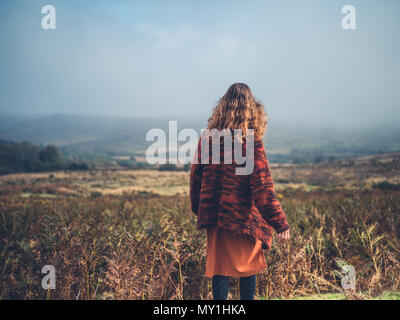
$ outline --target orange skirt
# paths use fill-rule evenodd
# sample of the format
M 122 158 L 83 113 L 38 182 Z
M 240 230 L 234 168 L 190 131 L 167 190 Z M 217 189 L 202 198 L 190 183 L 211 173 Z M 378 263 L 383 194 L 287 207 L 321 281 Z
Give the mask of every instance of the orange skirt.
M 211 278 L 216 275 L 239 277 L 245 277 L 257 274 L 267 267 L 264 254 L 262 248 L 262 244 L 261 240 L 255 240 L 246 235 L 240 235 L 232 231 L 215 226 L 207 230 L 207 254 L 206 271 L 205 276 Z

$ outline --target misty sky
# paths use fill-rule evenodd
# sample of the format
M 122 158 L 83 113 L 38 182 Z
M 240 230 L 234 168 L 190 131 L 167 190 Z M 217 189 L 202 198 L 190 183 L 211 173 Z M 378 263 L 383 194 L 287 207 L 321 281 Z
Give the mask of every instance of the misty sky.
M 379 0 L 261 1 L 147 1 L 1 0 L 0 8 L 0 113 L 52 114 L 65 112 L 121 116 L 167 117 L 208 115 L 230 84 L 243 81 L 251 87 L 256 97 L 263 101 L 271 119 L 353 125 L 396 122 L 400 115 L 400 40 L 400 1 Z M 41 26 L 41 7 L 50 3 L 56 7 L 56 30 L 44 31 Z M 342 6 L 350 3 L 356 7 L 356 30 L 346 31 L 341 28 Z

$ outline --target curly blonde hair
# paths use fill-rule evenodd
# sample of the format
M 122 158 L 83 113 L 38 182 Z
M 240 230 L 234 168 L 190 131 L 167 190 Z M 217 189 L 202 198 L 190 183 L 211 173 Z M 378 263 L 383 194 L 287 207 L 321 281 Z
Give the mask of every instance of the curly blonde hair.
M 253 129 L 255 138 L 262 139 L 266 130 L 268 119 L 264 107 L 261 102 L 257 101 L 254 97 L 250 88 L 245 83 L 234 83 L 229 88 L 223 97 L 219 101 L 208 121 L 208 129 L 210 130 L 215 128 L 220 131 L 227 129 L 233 130 L 238 129 L 242 130 L 243 137 L 245 137 L 247 133 L 247 129 Z

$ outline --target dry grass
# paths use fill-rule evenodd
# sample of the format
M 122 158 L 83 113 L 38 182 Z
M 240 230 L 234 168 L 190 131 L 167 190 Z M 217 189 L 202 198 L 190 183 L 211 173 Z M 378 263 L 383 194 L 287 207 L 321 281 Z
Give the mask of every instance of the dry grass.
M 163 195 L 188 194 L 188 185 L 189 173 L 181 171 L 175 172 L 148 170 L 125 170 L 111 171 L 104 170 L 100 171 L 72 172 L 37 173 L 31 174 L 25 173 L 0 176 L 0 188 L 6 188 L 8 185 L 13 187 L 22 185 L 27 189 L 33 189 L 38 185 L 42 186 L 46 184 L 55 189 L 58 189 L 57 193 L 89 195 L 93 192 L 100 192 L 105 195 L 110 194 L 118 195 L 128 192 L 150 192 Z M 51 174 L 52 178 L 48 179 Z
M 196 220 L 190 209 L 188 196 L 174 193 L 179 190 L 187 193 L 189 173 L 181 172 L 137 171 L 120 171 L 116 172 L 95 172 L 38 174 L 11 175 L 0 177 L 0 299 L 211 299 L 211 281 L 204 277 L 206 233 L 195 231 Z M 323 184 L 310 187 L 308 179 L 302 188 L 290 188 L 287 183 L 279 185 L 278 195 L 287 214 L 292 228 L 292 238 L 286 245 L 274 241 L 272 250 L 266 254 L 268 268 L 258 276 L 257 298 L 290 298 L 336 292 L 349 299 L 362 299 L 374 297 L 385 291 L 400 291 L 400 190 L 371 189 L 365 182 L 369 175 L 352 182 L 359 187 L 350 189 Z M 353 265 L 357 274 L 356 291 L 344 291 L 340 284 L 340 266 L 343 262 Z M 48 264 L 55 266 L 57 274 L 57 290 L 48 291 L 41 289 L 41 268 Z M 238 298 L 238 280 L 234 278 L 230 298 Z M 276 180 L 279 175 L 279 168 L 272 171 Z M 93 189 L 102 192 L 94 198 Z M 321 167 L 313 170 L 317 177 Z

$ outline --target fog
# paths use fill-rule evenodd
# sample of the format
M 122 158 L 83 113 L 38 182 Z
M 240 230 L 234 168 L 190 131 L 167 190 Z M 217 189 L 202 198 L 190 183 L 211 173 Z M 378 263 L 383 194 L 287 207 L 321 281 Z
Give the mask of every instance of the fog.
M 0 113 L 37 114 L 70 113 L 138 117 L 166 117 L 172 120 L 179 116 L 205 118 L 231 83 L 244 81 L 251 87 L 255 96 L 265 104 L 271 123 L 285 122 L 341 127 L 395 125 L 400 115 L 399 101 L 400 45 L 398 38 L 400 31 L 400 3 L 396 1 L 350 1 L 356 9 L 356 30 L 344 30 L 341 26 L 341 9 L 348 1 L 232 1 L 92 1 L 51 0 L 56 10 L 56 30 L 43 30 L 41 8 L 50 1 L 7 0 L 0 3 Z

